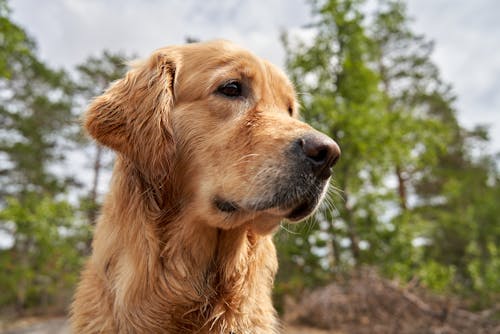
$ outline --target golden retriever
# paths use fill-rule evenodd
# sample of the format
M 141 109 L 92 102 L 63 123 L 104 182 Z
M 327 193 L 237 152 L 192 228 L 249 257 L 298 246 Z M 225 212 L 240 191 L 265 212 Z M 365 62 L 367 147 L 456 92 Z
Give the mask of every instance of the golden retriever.
M 110 188 L 95 230 L 92 254 L 83 272 L 72 306 L 71 323 L 75 333 L 278 333 L 279 325 L 271 300 L 271 291 L 277 267 L 277 259 L 272 237 L 281 220 L 298 221 L 311 214 L 323 197 L 329 182 L 332 166 L 340 156 L 340 149 L 334 141 L 297 119 L 297 104 L 293 87 L 285 75 L 278 68 L 229 42 L 213 41 L 159 49 L 144 62 L 135 64 L 123 79 L 117 81 L 91 103 L 85 115 L 85 128 L 96 141 L 118 152 Z

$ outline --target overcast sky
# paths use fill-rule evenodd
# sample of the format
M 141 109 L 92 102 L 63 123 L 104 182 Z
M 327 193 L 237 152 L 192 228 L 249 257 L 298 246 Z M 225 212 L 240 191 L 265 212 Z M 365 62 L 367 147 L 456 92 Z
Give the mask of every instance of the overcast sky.
M 182 43 L 187 36 L 203 39 L 224 38 L 232 40 L 279 65 L 283 65 L 284 53 L 279 40 L 280 30 L 297 30 L 310 21 L 310 11 L 306 0 L 265 0 L 253 1 L 219 0 L 184 0 L 180 1 L 154 0 L 10 0 L 14 20 L 26 29 L 37 41 L 41 57 L 53 66 L 70 68 L 92 54 L 97 56 L 104 49 L 145 56 L 155 49 L 168 44 Z M 462 124 L 469 128 L 477 124 L 489 124 L 493 142 L 490 148 L 500 151 L 500 0 L 409 0 L 409 13 L 414 18 L 413 27 L 437 43 L 433 57 L 446 81 L 451 83 L 458 97 L 457 106 L 459 118 Z

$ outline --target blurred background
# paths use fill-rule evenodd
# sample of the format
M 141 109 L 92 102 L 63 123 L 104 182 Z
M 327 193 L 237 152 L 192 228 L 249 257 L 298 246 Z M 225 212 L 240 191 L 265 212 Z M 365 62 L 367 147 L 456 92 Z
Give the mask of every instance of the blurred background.
M 279 253 L 280 269 L 275 286 L 275 303 L 289 333 L 500 333 L 500 19 L 500 2 L 493 0 L 309 0 L 224 1 L 96 0 L 0 0 L 0 332 L 27 333 L 45 329 L 48 334 L 66 330 L 65 316 L 82 264 L 89 253 L 92 231 L 111 173 L 114 154 L 90 141 L 82 132 L 78 121 L 90 99 L 124 74 L 128 60 L 147 56 L 152 50 L 167 45 L 219 38 L 230 39 L 283 68 L 294 81 L 301 101 L 303 118 L 336 140 L 342 148 L 342 158 L 335 170 L 329 197 L 316 216 L 297 226 L 283 223 L 275 238 Z

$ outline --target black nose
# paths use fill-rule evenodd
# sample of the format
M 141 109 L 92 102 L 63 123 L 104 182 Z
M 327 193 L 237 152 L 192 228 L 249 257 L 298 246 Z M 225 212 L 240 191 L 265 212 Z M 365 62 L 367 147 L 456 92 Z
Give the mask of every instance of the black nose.
M 313 173 L 318 177 L 322 179 L 327 179 L 331 174 L 331 168 L 339 160 L 341 151 L 337 143 L 333 140 L 325 135 L 319 134 L 312 135 L 309 135 L 299 139 L 299 144 L 306 159 L 312 168 Z

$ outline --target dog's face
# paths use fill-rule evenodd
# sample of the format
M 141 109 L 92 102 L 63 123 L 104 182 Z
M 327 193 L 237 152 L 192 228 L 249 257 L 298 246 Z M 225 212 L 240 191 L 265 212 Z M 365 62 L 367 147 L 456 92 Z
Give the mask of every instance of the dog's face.
M 216 41 L 160 49 L 146 62 L 133 69 L 123 80 L 116 83 L 102 96 L 96 99 L 87 113 L 86 126 L 90 133 L 102 143 L 113 148 L 135 163 L 140 171 L 152 182 L 164 175 L 182 189 L 184 208 L 194 217 L 218 228 L 229 229 L 245 224 L 262 234 L 271 231 L 283 217 L 295 222 L 313 213 L 326 191 L 332 167 L 340 155 L 339 147 L 334 141 L 297 119 L 297 104 L 293 88 L 286 76 L 277 68 L 228 42 Z

